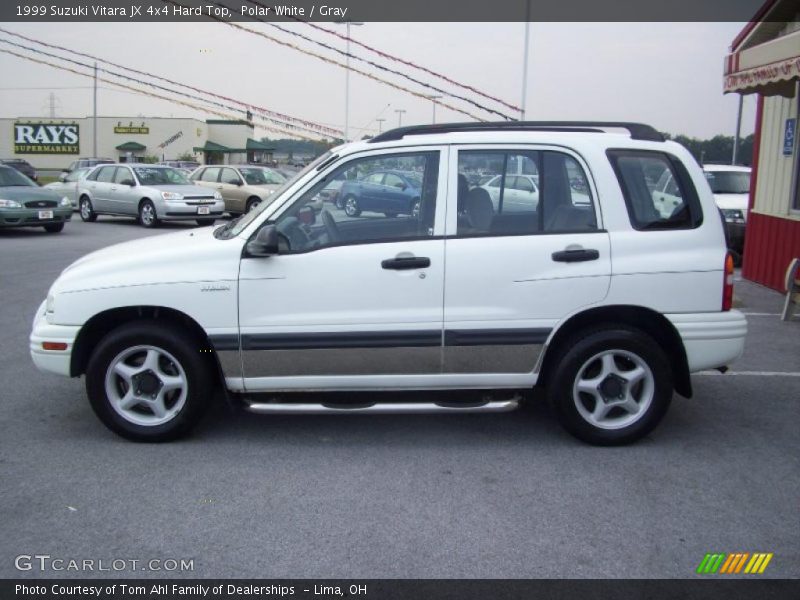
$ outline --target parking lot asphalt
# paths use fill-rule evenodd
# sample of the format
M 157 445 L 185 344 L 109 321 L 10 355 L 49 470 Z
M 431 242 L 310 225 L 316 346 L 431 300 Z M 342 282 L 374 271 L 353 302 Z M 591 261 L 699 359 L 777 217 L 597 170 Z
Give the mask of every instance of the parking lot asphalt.
M 120 572 L 18 571 L 13 564 L 20 554 L 44 554 L 63 559 L 193 559 L 194 571 L 168 575 L 193 577 L 426 578 L 692 577 L 706 552 L 774 552 L 764 577 L 800 577 L 800 315 L 788 324 L 778 320 L 783 297 L 749 282 L 737 281 L 737 303 L 751 316 L 746 352 L 727 375 L 705 374 L 693 376 L 694 399 L 675 397 L 665 421 L 645 439 L 630 447 L 598 448 L 584 445 L 563 432 L 542 402 L 507 414 L 414 416 L 255 416 L 216 407 L 191 439 L 166 445 L 132 444 L 107 431 L 91 413 L 81 380 L 36 372 L 28 353 L 28 337 L 33 314 L 59 272 L 79 256 L 109 244 L 191 226 L 176 223 L 152 233 L 125 219 L 101 217 L 96 224 L 73 222 L 59 235 L 38 230 L 0 231 L 0 283 L 2 303 L 0 353 L 0 577 L 165 576 L 164 572 L 124 570 Z

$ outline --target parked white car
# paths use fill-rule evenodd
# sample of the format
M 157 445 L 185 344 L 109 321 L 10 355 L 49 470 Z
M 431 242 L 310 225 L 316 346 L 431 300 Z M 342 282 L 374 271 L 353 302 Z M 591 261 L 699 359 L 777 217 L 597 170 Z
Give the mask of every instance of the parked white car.
M 751 168 L 746 166 L 705 164 L 703 170 L 711 188 L 716 204 L 722 211 L 726 221 L 737 223 L 746 223 L 747 218 L 749 195 L 751 180 Z
M 187 434 L 207 408 L 217 385 L 249 411 L 260 413 L 485 412 L 510 410 L 519 404 L 518 397 L 490 398 L 483 404 L 414 400 L 398 403 L 375 394 L 372 405 L 297 401 L 292 391 L 511 390 L 542 388 L 564 427 L 580 439 L 597 444 L 625 444 L 650 433 L 663 417 L 674 393 L 692 396 L 690 372 L 725 367 L 742 353 L 748 324 L 732 305 L 733 265 L 726 250 L 722 222 L 701 169 L 682 146 L 666 141 L 648 125 L 624 124 L 629 133 L 575 131 L 622 126 L 602 123 L 464 124 L 401 128 L 331 150 L 307 167 L 271 202 L 217 228 L 186 231 L 116 245 L 85 256 L 61 272 L 37 311 L 30 339 L 31 358 L 41 370 L 73 377 L 84 375 L 90 404 L 103 423 L 122 436 L 139 441 L 165 441 Z M 421 181 L 419 210 L 409 215 L 368 213 L 353 216 L 334 208 L 317 214 L 312 206 L 329 181 L 384 169 L 418 173 Z M 486 189 L 467 185 L 463 172 L 475 165 L 519 164 L 525 158 L 539 165 L 539 198 L 495 208 Z M 651 191 L 665 171 L 674 176 L 679 204 L 667 215 Z M 589 199 L 576 204 L 573 191 Z
M 505 183 L 503 187 L 503 174 L 498 174 L 481 186 L 489 193 L 495 211 L 499 210 L 501 186 L 503 190 L 503 202 L 510 206 L 527 207 L 534 211 L 538 203 L 538 192 L 537 177 L 529 175 L 522 175 L 510 174 L 506 175 Z

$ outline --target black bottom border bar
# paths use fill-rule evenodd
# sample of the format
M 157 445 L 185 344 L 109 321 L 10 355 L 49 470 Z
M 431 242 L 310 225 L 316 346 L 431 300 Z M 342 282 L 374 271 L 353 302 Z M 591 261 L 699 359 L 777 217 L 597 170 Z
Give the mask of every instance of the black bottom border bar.
M 338 598 L 363 598 L 373 600 L 415 599 L 478 600 L 545 599 L 549 598 L 591 600 L 597 599 L 632 600 L 647 600 L 701 598 L 709 600 L 786 600 L 800 598 L 800 579 L 727 579 L 715 578 L 680 580 L 605 579 L 555 580 L 433 579 L 337 579 L 333 580 L 287 579 L 264 580 L 226 579 L 12 579 L 0 580 L 0 597 L 4 600 L 31 598 L 42 600 L 84 600 L 89 597 L 104 600 L 212 600 L 225 599 L 248 600 L 278 598 L 313 598 L 319 600 L 332 600 Z

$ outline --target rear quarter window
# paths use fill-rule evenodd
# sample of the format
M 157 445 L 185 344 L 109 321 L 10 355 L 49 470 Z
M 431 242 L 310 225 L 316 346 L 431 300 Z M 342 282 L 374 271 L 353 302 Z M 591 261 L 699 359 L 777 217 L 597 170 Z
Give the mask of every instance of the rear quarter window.
M 614 170 L 623 194 L 632 228 L 642 231 L 653 230 L 691 229 L 699 226 L 702 222 L 702 210 L 696 190 L 686 169 L 682 162 L 674 156 L 663 152 L 644 150 L 608 150 L 607 154 Z

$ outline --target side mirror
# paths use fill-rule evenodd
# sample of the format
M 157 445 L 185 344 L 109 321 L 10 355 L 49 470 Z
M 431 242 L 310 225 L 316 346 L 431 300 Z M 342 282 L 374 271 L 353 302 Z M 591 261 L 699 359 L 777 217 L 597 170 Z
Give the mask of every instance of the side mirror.
M 230 179 L 225 182 L 226 183 L 232 185 L 241 186 L 242 184 L 241 180 L 233 178 Z
M 119 183 L 122 185 L 126 185 L 132 187 L 136 185 L 134 180 L 132 179 L 124 179 Z
M 58 176 L 59 181 L 61 182 L 65 182 L 68 175 L 69 174 L 65 171 Z
M 275 225 L 266 225 L 259 230 L 254 239 L 248 242 L 246 246 L 247 255 L 251 257 L 267 257 L 279 254 L 279 235 Z

